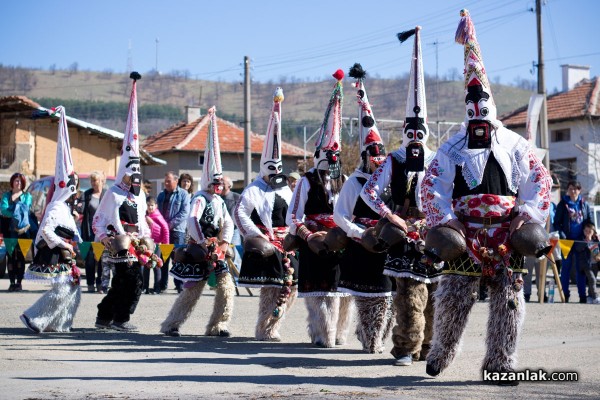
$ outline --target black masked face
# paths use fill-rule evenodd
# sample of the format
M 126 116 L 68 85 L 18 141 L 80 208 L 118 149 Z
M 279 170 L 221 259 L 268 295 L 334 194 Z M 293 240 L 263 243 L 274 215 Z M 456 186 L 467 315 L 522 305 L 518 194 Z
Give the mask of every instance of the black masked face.
M 142 174 L 140 173 L 135 173 L 130 176 L 131 181 L 129 190 L 134 196 L 138 196 L 140 193 L 142 185 Z
M 326 156 L 329 167 L 329 171 L 331 179 L 338 179 L 341 175 L 341 171 L 340 152 L 338 151 L 329 150 L 326 152 Z
M 277 189 L 288 185 L 287 178 L 284 174 L 271 174 L 273 175 L 269 175 L 269 186 L 273 188 L 273 189 Z
M 425 152 L 423 146 L 420 142 L 410 142 L 406 148 L 406 171 L 413 172 L 417 172 L 424 171 L 425 159 Z
M 467 127 L 468 143 L 468 149 L 483 149 L 491 147 L 491 135 L 492 127 L 489 121 L 483 120 L 470 120 Z

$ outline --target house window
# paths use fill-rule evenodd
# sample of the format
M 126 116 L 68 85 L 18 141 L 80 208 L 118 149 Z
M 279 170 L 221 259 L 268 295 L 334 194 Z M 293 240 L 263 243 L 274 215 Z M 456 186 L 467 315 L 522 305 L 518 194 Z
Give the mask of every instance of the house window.
M 570 133 L 570 129 L 561 129 L 559 130 L 552 130 L 551 133 L 551 142 L 563 142 L 570 141 L 571 138 Z
M 199 166 L 203 166 L 204 162 L 204 156 L 203 154 L 199 154 L 198 159 L 198 164 Z
M 566 191 L 568 182 L 572 181 L 577 179 L 577 165 L 576 158 L 571 158 L 569 159 L 551 160 L 550 162 L 551 172 L 557 176 L 559 180 L 561 188 L 561 193 Z

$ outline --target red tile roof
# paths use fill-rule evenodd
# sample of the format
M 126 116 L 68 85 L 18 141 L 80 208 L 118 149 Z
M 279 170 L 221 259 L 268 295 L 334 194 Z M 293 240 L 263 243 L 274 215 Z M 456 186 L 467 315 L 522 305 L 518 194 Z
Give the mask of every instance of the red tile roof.
M 547 113 L 549 122 L 557 122 L 561 121 L 581 119 L 585 117 L 600 117 L 600 104 L 599 100 L 600 88 L 600 79 L 596 77 L 590 80 L 585 80 L 578 84 L 574 89 L 564 92 L 549 96 L 547 100 Z M 504 115 L 500 116 L 500 120 L 508 127 L 517 127 L 526 125 L 527 113 L 527 105 Z
M 177 124 L 163 131 L 157 133 L 145 139 L 142 146 L 149 152 L 157 154 L 173 151 L 204 151 L 208 132 L 208 116 L 204 116 L 188 124 L 182 123 Z M 244 153 L 244 129 L 233 123 L 217 117 L 220 151 L 223 153 Z M 256 134 L 251 132 L 251 153 L 261 155 L 265 136 Z M 301 157 L 305 154 L 303 149 L 285 142 L 282 142 L 282 154 L 285 156 L 296 156 Z

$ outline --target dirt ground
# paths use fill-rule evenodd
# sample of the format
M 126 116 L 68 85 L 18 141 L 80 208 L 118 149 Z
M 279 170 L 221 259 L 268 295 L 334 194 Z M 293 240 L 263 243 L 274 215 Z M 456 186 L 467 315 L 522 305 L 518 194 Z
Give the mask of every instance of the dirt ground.
M 302 300 L 298 300 L 284 321 L 281 343 L 257 342 L 253 338 L 258 301 L 256 288 L 253 297 L 244 292 L 236 298 L 231 338 L 215 338 L 202 335 L 211 310 L 214 292 L 207 291 L 189 320 L 182 328 L 182 338 L 165 337 L 157 331 L 177 295 L 172 289 L 161 295 L 143 295 L 132 322 L 140 327 L 140 333 L 101 332 L 93 328 L 97 304 L 103 295 L 84 293 L 72 333 L 35 335 L 26 330 L 18 316 L 43 293 L 46 288 L 25 282 L 25 292 L 6 293 L 7 281 L 3 279 L 0 283 L 0 387 L 2 399 L 230 399 L 455 399 L 555 398 L 600 399 L 600 305 L 527 303 L 527 316 L 519 348 L 519 369 L 543 369 L 550 372 L 575 371 L 580 375 L 578 382 L 523 382 L 517 387 L 499 387 L 482 383 L 480 368 L 485 349 L 485 333 L 488 310 L 487 302 L 478 302 L 473 309 L 463 340 L 462 351 L 440 378 L 431 378 L 425 372 L 425 363 L 419 362 L 409 367 L 393 367 L 390 339 L 383 354 L 371 355 L 363 352 L 355 336 L 351 334 L 347 345 L 331 349 L 316 348 L 310 345 L 306 331 L 306 310 Z

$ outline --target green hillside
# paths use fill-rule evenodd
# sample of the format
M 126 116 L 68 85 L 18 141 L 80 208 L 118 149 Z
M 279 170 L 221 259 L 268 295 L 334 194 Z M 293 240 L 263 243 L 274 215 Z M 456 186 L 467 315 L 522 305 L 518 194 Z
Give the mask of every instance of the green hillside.
M 55 106 L 62 102 L 66 107 L 69 115 L 119 131 L 124 130 L 131 81 L 126 74 L 70 70 L 34 70 L 0 65 L 0 96 L 23 95 L 35 100 L 45 107 Z M 223 82 L 188 79 L 184 76 L 161 75 L 146 73 L 138 85 L 140 130 L 143 135 L 150 135 L 166 128 L 184 119 L 184 106 L 189 105 L 199 105 L 204 110 L 215 104 L 219 116 L 242 124 L 244 111 L 243 96 L 243 86 L 238 82 Z M 258 133 L 264 133 L 272 101 L 272 93 L 277 86 L 282 86 L 285 96 L 283 107 L 284 136 L 296 144 L 302 144 L 302 133 L 305 125 L 310 136 L 320 123 L 334 83 L 333 79 L 320 82 L 281 82 L 253 83 L 251 90 L 252 130 Z M 398 79 L 366 79 L 366 87 L 376 118 L 383 120 L 400 120 L 404 118 L 408 81 L 405 76 Z M 435 79 L 427 76 L 426 80 L 429 123 L 436 121 L 438 113 L 440 121 L 462 121 L 464 117 L 463 81 L 441 81 L 436 85 Z M 527 104 L 531 91 L 498 84 L 492 86 L 500 115 Z M 345 86 L 344 117 L 355 117 L 357 112 L 355 98 L 355 92 L 350 79 L 346 79 Z M 397 131 L 397 125 L 383 123 L 380 129 Z

